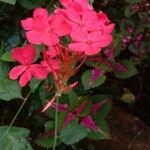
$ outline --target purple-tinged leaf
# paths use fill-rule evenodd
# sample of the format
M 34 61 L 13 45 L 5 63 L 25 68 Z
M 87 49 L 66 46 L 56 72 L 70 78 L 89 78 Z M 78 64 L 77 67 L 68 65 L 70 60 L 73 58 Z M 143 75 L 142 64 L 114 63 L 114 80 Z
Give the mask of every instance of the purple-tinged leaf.
M 87 101 L 84 101 L 83 103 L 76 108 L 75 109 L 75 114 L 77 115 L 81 112 L 82 112 L 84 108 L 87 103 Z
M 96 68 L 92 70 L 91 82 L 95 81 L 104 73 L 99 69 Z
M 127 29 L 129 33 L 133 33 L 134 31 L 134 29 L 132 27 L 128 26 Z
M 99 56 L 95 57 L 87 59 L 89 61 L 99 62 L 102 63 L 107 66 L 109 67 L 113 66 L 111 64 L 111 62 L 110 62 L 106 59 Z
M 122 40 L 124 48 L 125 47 L 127 47 L 131 42 L 131 36 L 124 36 Z
M 101 128 L 100 130 L 100 127 L 98 127 L 91 117 L 92 116 L 87 116 L 81 119 L 81 123 L 80 124 L 84 126 L 97 132 L 100 132 Z
M 105 52 L 105 54 L 108 58 L 112 58 L 113 56 L 114 51 L 114 47 L 112 48 L 108 48 L 110 49 L 105 50 L 104 54 Z
M 136 36 L 135 47 L 138 49 L 140 46 L 143 34 L 139 34 L 141 35 Z
M 77 117 L 71 112 L 72 113 L 69 113 L 64 122 L 64 126 L 66 126 Z
M 128 71 L 128 68 L 127 68 L 123 65 L 120 63 L 116 63 L 115 68 L 117 71 L 125 72 Z
M 67 112 L 69 107 L 67 104 L 58 104 L 58 107 L 56 103 L 54 103 L 53 102 L 52 107 L 56 109 L 57 108 L 58 108 L 58 112 Z
M 90 113 L 94 113 L 104 105 L 107 101 L 107 99 L 105 99 L 101 101 L 97 103 L 96 103 L 93 105 L 92 106 L 90 110 Z

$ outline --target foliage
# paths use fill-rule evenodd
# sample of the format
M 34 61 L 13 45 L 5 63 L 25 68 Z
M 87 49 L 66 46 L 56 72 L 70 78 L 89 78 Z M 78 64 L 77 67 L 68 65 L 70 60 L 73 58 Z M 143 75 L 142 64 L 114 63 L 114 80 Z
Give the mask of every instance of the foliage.
M 130 83 L 127 84 L 128 79 L 135 80 L 136 78 L 141 79 L 141 70 L 146 62 L 150 60 L 149 55 L 150 26 L 149 9 L 146 4 L 149 1 L 141 0 L 122 0 L 122 5 L 116 0 L 108 0 L 107 3 L 91 0 L 90 3 L 94 6 L 97 11 L 101 10 L 107 13 L 111 21 L 115 23 L 115 30 L 113 33 L 113 42 L 108 46 L 104 48 L 96 55 L 88 57 L 80 69 L 77 74 L 70 75 L 65 84 L 65 92 L 59 95 L 59 105 L 52 105 L 45 113 L 41 113 L 42 107 L 54 97 L 58 87 L 55 81 L 55 77 L 50 75 L 45 79 L 41 78 L 41 80 L 33 78 L 27 86 L 22 88 L 17 81 L 10 80 L 8 76 L 10 69 L 14 67 L 17 64 L 12 57 L 12 49 L 16 47 L 24 47 L 28 42 L 25 37 L 25 32 L 20 24 L 21 20 L 32 16 L 33 9 L 40 7 L 47 8 L 50 13 L 55 9 L 53 5 L 60 6 L 59 1 L 35 0 L 0 0 L 0 72 L 0 102 L 2 105 L 1 111 L 6 112 L 13 102 L 16 109 L 18 107 L 18 99 L 23 99 L 24 95 L 30 91 L 31 91 L 30 97 L 28 97 L 28 101 L 25 105 L 23 109 L 15 123 L 18 127 L 10 127 L 7 132 L 8 126 L 0 126 L 0 149 L 13 149 L 17 150 L 24 149 L 30 150 L 32 149 L 31 145 L 35 145 L 49 149 L 52 148 L 54 142 L 55 120 L 55 112 L 58 108 L 58 132 L 56 144 L 58 147 L 64 143 L 69 147 L 69 146 L 81 141 L 85 138 L 96 140 L 109 139 L 111 136 L 111 131 L 109 131 L 109 125 L 106 120 L 106 118 L 111 109 L 112 102 L 117 102 L 130 105 L 136 102 L 139 98 L 141 90 L 134 92 Z M 42 59 L 42 49 L 46 47 L 42 44 L 34 46 L 37 55 L 31 63 L 39 63 Z M 71 40 L 67 38 L 65 39 L 62 38 L 64 43 L 70 44 Z M 75 56 L 76 66 L 83 58 L 80 60 Z M 10 118 L 12 119 L 16 110 L 15 108 L 12 113 Z M 86 117 L 89 119 L 87 124 L 83 121 Z M 70 88 L 71 83 L 75 83 L 73 86 L 74 89 Z M 8 124 L 9 121 L 3 122 L 3 124 Z M 22 124 L 20 119 L 24 118 Z M 26 125 L 28 129 L 22 128 Z M 75 65 L 70 67 L 75 69 Z M 63 70 L 64 75 L 66 70 Z M 75 82 L 79 80 L 78 84 Z
M 32 150 L 32 148 L 30 144 L 29 143 L 26 138 L 29 136 L 30 131 L 27 129 L 23 128 L 13 127 L 9 128 L 9 129 L 7 132 L 8 126 L 1 126 L 0 129 L 0 135 L 2 135 L 1 139 L 0 140 L 0 149 L 9 149 L 7 150 L 11 149 L 13 150 L 17 149 L 19 150 L 21 149 Z

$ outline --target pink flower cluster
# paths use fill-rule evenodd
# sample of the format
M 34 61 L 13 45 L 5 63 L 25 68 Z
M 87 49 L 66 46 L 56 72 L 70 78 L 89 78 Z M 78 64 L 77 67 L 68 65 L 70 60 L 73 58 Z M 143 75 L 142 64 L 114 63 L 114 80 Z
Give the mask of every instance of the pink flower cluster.
M 46 9 L 42 8 L 38 8 L 34 11 L 33 16 L 33 18 L 28 18 L 24 20 L 22 20 L 22 25 L 25 30 L 27 30 L 26 35 L 26 36 L 30 43 L 35 44 L 44 44 L 50 47 L 50 48 L 55 45 L 60 43 L 60 37 L 64 36 L 68 36 L 71 40 L 72 42 L 67 46 L 71 49 L 70 50 L 78 52 L 83 52 L 87 55 L 92 55 L 96 54 L 100 52 L 101 48 L 105 47 L 110 44 L 111 40 L 112 42 L 112 37 L 111 32 L 112 32 L 114 28 L 114 24 L 110 23 L 106 14 L 102 12 L 97 13 L 93 10 L 92 6 L 89 5 L 88 0 L 60 0 L 60 1 L 64 7 L 65 8 L 59 9 L 61 8 L 56 8 L 54 13 L 50 15 L 48 15 L 48 11 Z
M 98 54 L 101 50 L 101 48 L 106 47 L 112 41 L 112 37 L 111 33 L 114 28 L 114 24 L 109 21 L 107 16 L 105 13 L 101 12 L 98 13 L 94 11 L 93 7 L 89 5 L 88 0 L 60 0 L 60 1 L 64 8 L 56 8 L 53 14 L 49 15 L 47 9 L 43 8 L 38 8 L 34 10 L 32 19 L 31 17 L 21 21 L 23 28 L 27 31 L 26 36 L 30 44 L 28 44 L 21 48 L 14 48 L 12 54 L 13 59 L 21 64 L 11 70 L 9 74 L 10 79 L 15 80 L 20 77 L 19 82 L 21 86 L 25 86 L 30 81 L 32 77 L 39 79 L 43 79 L 47 77 L 48 73 L 53 73 L 55 78 L 58 78 L 56 71 L 60 70 L 60 66 L 63 64 L 62 60 L 71 64 L 72 60 L 68 61 L 70 59 L 70 53 L 74 53 L 72 55 L 81 54 L 81 60 L 82 56 Z M 35 60 L 36 56 L 36 50 L 31 44 L 39 45 L 44 43 L 45 47 L 43 50 L 43 56 L 44 60 L 39 64 L 33 64 Z M 68 44 L 67 48 L 62 48 L 61 41 L 64 36 L 72 41 Z M 65 49 L 65 52 L 62 52 L 62 49 Z M 66 64 L 66 68 L 68 67 Z

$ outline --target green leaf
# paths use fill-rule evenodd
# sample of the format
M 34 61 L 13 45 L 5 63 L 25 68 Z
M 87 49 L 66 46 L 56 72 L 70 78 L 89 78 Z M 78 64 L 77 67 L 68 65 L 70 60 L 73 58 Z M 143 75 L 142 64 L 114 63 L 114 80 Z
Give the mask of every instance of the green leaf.
M 11 34 L 11 35 L 6 38 L 8 39 L 5 39 L 4 44 L 4 49 L 8 51 L 9 51 L 13 48 L 17 46 L 21 43 L 21 39 L 19 33 L 13 33 L 15 34 Z
M 97 110 L 96 114 L 93 115 L 98 116 L 99 119 L 103 119 L 107 116 L 111 109 L 112 101 L 108 99 L 108 96 L 106 95 L 96 95 L 92 97 L 92 101 L 95 103 L 105 100 L 107 100 L 102 106 L 99 110 Z
M 0 62 L 0 79 L 3 79 L 8 77 L 9 70 L 10 68 L 8 64 L 1 61 Z
M 134 64 L 131 60 L 123 60 L 121 63 L 129 70 L 125 71 L 127 72 L 119 71 L 114 72 L 115 76 L 118 78 L 128 78 L 137 74 L 138 72 Z
M 141 0 L 127 0 L 127 2 L 132 4 L 141 2 Z
M 32 92 L 34 93 L 35 91 L 38 87 L 42 81 L 43 80 L 38 80 L 34 78 L 33 78 L 30 83 L 29 85 Z
M 131 6 L 127 6 L 124 13 L 127 18 L 130 17 L 133 13 L 131 9 Z
M 122 47 L 122 43 L 121 34 L 117 34 L 117 36 L 115 40 L 114 39 L 115 46 L 114 57 L 117 57 L 120 53 L 123 48 Z
M 69 105 L 70 109 L 71 109 L 75 108 L 77 101 L 78 97 L 76 93 L 74 91 L 70 91 L 68 94 L 69 103 L 70 107 Z
M 62 130 L 60 134 L 60 137 L 59 137 L 64 143 L 68 145 L 73 144 L 80 141 L 81 140 L 87 136 L 90 131 L 90 130 L 78 124 L 76 124 L 73 122 L 71 123 L 66 127 L 63 129 Z
M 92 88 L 98 87 L 99 86 L 105 82 L 106 78 L 106 76 L 104 75 L 100 76 L 96 81 L 91 82 L 92 70 L 89 70 L 85 71 L 82 75 L 81 80 L 85 90 Z
M 55 128 L 55 122 L 53 121 L 49 121 L 45 123 L 45 130 L 48 131 Z
M 0 149 L 3 150 L 22 150 L 20 149 L 25 150 L 32 150 L 32 148 L 28 141 L 26 139 L 29 135 L 30 131 L 28 129 L 16 127 L 10 127 L 8 131 L 9 132 L 6 132 L 8 128 L 8 126 L 1 126 L 0 129 L 0 136 L 1 134 L 0 143 Z
M 110 132 L 106 121 L 102 119 L 100 119 L 97 117 L 95 117 L 94 120 L 99 127 L 100 127 L 101 131 L 102 132 L 91 131 L 88 135 L 87 137 L 91 139 L 98 140 L 106 139 L 110 139 Z
M 54 138 L 52 137 L 43 137 L 45 138 L 38 139 L 36 142 L 36 144 L 40 146 L 48 149 L 48 148 L 52 148 L 53 146 Z M 62 143 L 58 138 L 57 141 L 56 146 L 60 145 Z
M 40 4 L 41 6 L 44 0 L 17 0 L 20 5 L 25 8 L 30 10 L 40 6 Z
M 58 130 L 61 130 L 64 124 L 64 121 L 67 116 L 68 113 L 66 112 L 62 112 L 58 114 Z
M 17 0 L 0 0 L 2 2 L 4 2 L 10 4 L 15 5 L 16 1 Z
M 7 51 L 9 52 L 6 52 L 2 55 L 0 59 L 7 62 L 14 62 L 14 61 L 11 56 L 11 51 Z
M 13 81 L 8 79 L 2 79 L 4 80 L 0 80 L 0 99 L 7 101 L 9 101 L 15 98 L 22 98 L 21 92 L 21 88 L 18 82 L 17 81 Z

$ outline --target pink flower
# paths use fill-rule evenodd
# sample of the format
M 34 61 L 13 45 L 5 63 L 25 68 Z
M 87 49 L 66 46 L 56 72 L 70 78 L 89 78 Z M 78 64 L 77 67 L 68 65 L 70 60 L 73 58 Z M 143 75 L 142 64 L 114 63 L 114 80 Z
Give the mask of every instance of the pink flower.
M 89 5 L 88 0 L 60 0 L 61 4 L 66 8 L 72 7 L 73 8 L 79 12 L 81 12 L 85 10 L 93 10 L 93 7 Z
M 44 67 L 42 65 L 38 64 L 32 64 L 34 61 L 36 57 L 36 49 L 29 44 L 21 48 L 14 48 L 12 54 L 12 58 L 21 64 L 15 67 L 10 71 L 9 76 L 10 79 L 15 80 L 20 76 L 19 82 L 21 86 L 24 86 L 31 80 L 32 76 L 38 79 L 43 79 L 47 77 L 48 73 Z
M 69 48 L 74 51 L 83 52 L 87 55 L 93 55 L 99 53 L 101 49 L 102 48 L 108 45 L 109 45 L 112 40 L 112 36 L 109 34 L 104 34 L 101 32 L 94 31 L 92 32 L 85 32 L 77 30 L 76 32 L 72 32 L 71 35 L 71 37 L 74 42 L 70 44 L 69 43 Z
M 93 27 L 95 30 L 100 32 L 100 31 L 104 34 L 110 34 L 114 29 L 115 24 L 114 23 L 110 23 L 110 21 L 108 19 L 107 15 L 101 11 L 102 12 L 97 13 L 97 19 L 94 23 Z
M 67 23 L 66 23 L 65 19 L 66 19 L 64 15 L 62 14 L 60 14 L 48 16 L 48 12 L 46 9 L 42 8 L 37 8 L 33 13 L 33 18 L 28 18 L 24 20 L 21 21 L 22 25 L 25 30 L 27 30 L 26 35 L 26 36 L 30 43 L 35 44 L 42 44 L 42 43 L 46 45 L 51 46 L 59 43 L 59 37 L 69 34 L 71 29 L 70 25 Z
M 65 12 L 66 15 L 72 27 L 72 31 L 76 32 L 78 30 L 90 31 L 94 30 L 94 26 L 93 25 L 96 20 L 97 22 L 97 15 L 95 11 L 90 11 L 86 10 L 81 13 L 78 11 L 70 7 L 71 8 L 66 9 Z

